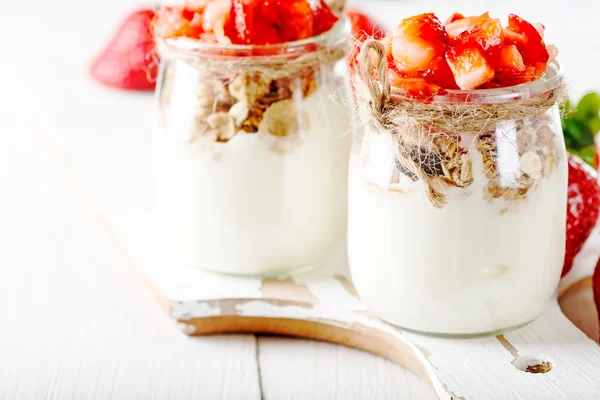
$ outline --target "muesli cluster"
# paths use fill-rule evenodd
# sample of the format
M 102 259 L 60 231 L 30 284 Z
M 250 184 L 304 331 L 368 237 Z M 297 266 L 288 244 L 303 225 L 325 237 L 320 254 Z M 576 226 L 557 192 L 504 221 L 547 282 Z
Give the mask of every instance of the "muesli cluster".
M 509 176 L 502 176 L 498 170 L 498 142 L 494 134 L 489 132 L 479 136 L 477 140 L 477 148 L 483 159 L 485 175 L 489 180 L 484 193 L 484 199 L 489 200 L 501 198 L 511 203 L 509 207 L 502 209 L 503 214 L 527 197 L 528 192 L 535 189 L 542 178 L 549 179 L 560 157 L 554 141 L 555 135 L 549 126 L 548 117 L 543 114 L 535 118 L 517 122 L 516 137 L 516 142 L 508 141 L 508 145 L 514 146 L 519 158 L 520 173 Z
M 227 142 L 237 134 L 252 133 L 264 133 L 279 137 L 293 136 L 308 123 L 307 115 L 299 115 L 298 100 L 309 96 L 316 91 L 317 85 L 313 67 L 308 67 L 291 76 L 270 79 L 259 73 L 240 73 L 232 79 L 204 76 L 197 88 L 197 97 L 195 105 L 194 126 L 191 133 L 190 142 L 200 138 L 207 138 L 216 142 Z M 168 124 L 166 111 L 170 105 L 172 94 L 172 78 L 167 75 L 164 82 L 160 104 L 163 113 L 163 125 Z
M 547 115 L 543 114 L 536 117 L 509 123 L 510 131 L 505 133 L 501 128 L 476 135 L 472 143 L 462 140 L 460 135 L 435 132 L 417 136 L 420 138 L 412 144 L 399 134 L 397 141 L 400 155 L 396 163 L 397 171 L 414 181 L 423 180 L 430 199 L 436 207 L 441 208 L 448 202 L 447 189 L 452 187 L 465 188 L 473 184 L 473 157 L 480 157 L 483 165 L 483 176 L 476 179 L 487 179 L 484 189 L 483 198 L 488 201 L 501 198 L 509 203 L 507 207 L 502 209 L 501 213 L 505 213 L 520 201 L 526 198 L 529 191 L 535 188 L 541 179 L 550 177 L 559 158 L 560 154 L 554 142 L 555 135 L 549 126 L 550 122 Z M 519 167 L 518 171 L 507 167 L 501 172 L 500 163 L 508 163 L 514 160 Z M 498 160 L 499 147 L 503 147 L 507 158 Z M 399 183 L 399 174 L 395 174 L 392 183 Z

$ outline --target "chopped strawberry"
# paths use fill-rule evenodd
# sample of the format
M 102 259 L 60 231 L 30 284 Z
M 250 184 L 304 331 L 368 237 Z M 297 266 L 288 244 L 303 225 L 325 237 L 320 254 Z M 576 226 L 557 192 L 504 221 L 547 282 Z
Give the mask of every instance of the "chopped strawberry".
M 233 0 L 230 12 L 230 18 L 234 23 L 235 34 L 231 39 L 234 44 L 254 44 L 259 45 L 280 43 L 308 38 L 313 35 L 313 22 L 312 10 L 307 0 L 274 0 L 270 1 L 258 0 Z
M 503 87 L 502 85 L 493 81 L 489 81 L 480 86 L 478 89 L 495 89 Z
M 424 78 L 436 84 L 443 88 L 457 90 L 459 88 L 455 81 L 452 71 L 449 66 L 445 58 L 440 56 L 436 58 L 430 63 L 430 67 L 423 75 Z
M 332 11 L 326 3 L 322 0 L 315 0 L 310 3 L 313 14 L 313 35 L 318 35 L 323 33 L 329 31 L 338 20 L 338 18 Z
M 424 71 L 428 69 L 429 64 L 435 57 L 442 56 L 447 49 L 449 42 L 448 36 L 442 24 L 433 13 L 427 13 L 404 19 L 394 32 L 392 42 L 392 55 L 402 71 Z
M 526 45 L 526 51 L 522 51 L 524 59 L 527 63 L 542 62 L 548 62 L 549 55 L 542 37 L 536 28 L 531 24 L 522 18 L 514 14 L 510 14 L 508 24 L 509 29 L 515 32 L 523 35 L 527 38 Z
M 504 46 L 501 48 L 495 63 L 495 68 L 498 73 L 503 73 L 515 75 L 518 75 L 522 73 L 526 70 L 526 66 L 520 53 L 516 45 L 512 45 Z
M 262 0 L 263 4 L 278 8 L 280 17 L 278 26 L 276 25 L 280 32 L 280 34 L 286 42 L 304 39 L 313 36 L 314 22 L 311 6 L 308 0 L 274 0 L 266 1 Z
M 377 40 L 385 40 L 384 46 L 388 49 L 388 55 L 391 59 L 391 34 L 384 39 L 384 29 L 375 21 L 366 15 L 358 11 L 347 11 L 346 14 L 351 26 L 351 32 L 355 41 L 352 48 L 347 57 L 348 66 L 351 72 L 355 71 L 358 60 L 358 56 L 361 49 L 361 45 L 367 38 L 372 37 Z
M 483 50 L 478 44 L 462 44 L 454 47 L 446 53 L 446 59 L 453 73 L 456 83 L 460 89 L 465 90 L 474 89 L 494 78 L 494 71 L 492 67 L 485 57 Z
M 399 89 L 404 92 L 407 96 L 421 99 L 430 98 L 436 95 L 445 93 L 445 91 L 440 87 L 427 81 L 423 78 L 419 77 L 406 77 L 402 76 L 393 70 L 389 70 L 388 74 L 390 86 Z
M 536 29 L 541 37 L 543 38 L 545 32 L 545 28 L 543 24 L 538 23 L 534 23 L 533 25 Z
M 490 19 L 480 23 L 471 29 L 462 33 L 457 37 L 456 42 L 460 44 L 475 43 L 479 44 L 487 54 L 491 55 L 496 53 L 500 48 L 503 42 L 503 30 L 501 22 L 499 19 Z
M 545 72 L 547 68 L 547 63 L 541 62 L 537 62 L 533 65 L 535 69 L 535 76 L 536 78 L 542 76 Z
M 452 22 L 465 18 L 464 15 L 457 12 L 454 12 L 444 23 L 444 25 L 446 25 Z
M 154 90 L 159 61 L 155 46 L 152 30 L 152 22 L 155 15 L 154 11 L 148 9 L 134 12 L 125 19 L 107 46 L 91 64 L 90 71 L 93 78 L 100 83 L 109 86 L 123 89 L 136 90 Z
M 552 45 L 548 45 L 547 48 L 547 50 L 549 54 L 549 58 L 548 63 L 552 62 L 558 55 L 558 50 L 556 46 Z
M 229 21 L 230 17 L 231 0 L 213 0 L 207 4 L 202 15 L 202 28 L 207 32 L 213 32 L 219 43 L 230 44 L 232 40 L 228 37 L 233 33 Z M 199 34 L 193 33 L 186 35 L 192 37 L 199 37 Z
M 598 185 L 596 172 L 579 158 L 569 154 L 568 162 L 569 182 L 568 190 L 566 240 L 566 250 L 562 276 L 566 275 L 572 267 L 574 258 L 580 250 L 595 226 L 600 212 L 600 186 Z
M 345 13 L 351 25 L 351 31 L 353 38 L 361 42 L 370 37 L 379 40 L 385 36 L 384 30 L 379 23 L 360 11 L 350 10 Z
M 531 66 L 526 66 L 525 71 L 518 74 L 510 73 L 506 73 L 500 72 L 496 73 L 495 80 L 503 86 L 513 86 L 533 81 L 536 77 L 536 71 L 535 67 L 530 65 Z
M 449 23 L 444 24 L 449 37 L 451 40 L 456 39 L 459 35 L 465 31 L 468 31 L 472 29 L 477 25 L 490 19 L 488 11 L 480 16 L 475 16 L 458 19 Z
M 504 28 L 503 31 L 504 41 L 503 45 L 509 45 L 513 44 L 516 45 L 520 52 L 525 52 L 527 44 L 527 38 L 523 35 L 515 32 L 508 28 Z

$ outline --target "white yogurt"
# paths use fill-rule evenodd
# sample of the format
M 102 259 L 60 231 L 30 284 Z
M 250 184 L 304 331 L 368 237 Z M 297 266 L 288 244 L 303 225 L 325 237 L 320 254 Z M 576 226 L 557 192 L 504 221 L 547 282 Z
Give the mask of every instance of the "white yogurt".
M 301 101 L 300 108 L 308 120 L 295 141 L 290 138 L 286 151 L 272 149 L 276 138 L 268 134 L 252 134 L 240 132 L 226 143 L 176 141 L 177 132 L 157 131 L 154 140 L 154 180 L 155 208 L 161 240 L 160 245 L 169 259 L 199 268 L 234 274 L 269 274 L 312 265 L 319 262 L 343 236 L 346 226 L 347 175 L 350 139 L 346 134 L 348 123 L 346 106 L 333 103 L 325 86 Z
M 481 156 L 475 149 L 472 153 L 474 183 L 464 189 L 448 188 L 448 204 L 438 209 L 434 208 L 426 197 L 422 181 L 413 182 L 403 176 L 399 184 L 387 187 L 370 179 L 369 174 L 380 176 L 393 170 L 393 153 L 383 150 L 388 144 L 369 144 L 383 149 L 371 158 L 377 159 L 377 163 L 366 160 L 357 154 L 352 155 L 349 184 L 349 260 L 354 283 L 361 298 L 372 312 L 387 321 L 403 328 L 438 334 L 470 334 L 491 332 L 524 324 L 537 317 L 557 287 L 564 258 L 567 174 L 566 155 L 562 156 L 549 179 L 542 179 L 515 208 L 501 215 L 500 211 L 506 204 L 504 200 L 484 201 L 482 197 L 486 183 Z

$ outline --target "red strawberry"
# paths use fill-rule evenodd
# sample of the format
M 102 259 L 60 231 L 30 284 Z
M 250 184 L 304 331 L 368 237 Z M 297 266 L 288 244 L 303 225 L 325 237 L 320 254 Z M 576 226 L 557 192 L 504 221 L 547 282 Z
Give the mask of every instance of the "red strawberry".
M 496 73 L 505 73 L 513 75 L 517 75 L 522 73 L 526 70 L 526 66 L 520 53 L 518 50 L 516 45 L 509 45 L 501 48 L 495 63 Z
M 452 22 L 465 18 L 463 14 L 456 12 L 455 11 L 444 23 L 444 25 L 446 25 Z
M 234 21 L 236 34 L 231 39 L 233 43 L 262 45 L 267 44 L 275 44 L 304 39 L 313 36 L 313 12 L 308 0 L 273 0 L 269 1 L 259 0 L 232 0 L 230 20 Z
M 572 267 L 574 258 L 581 249 L 597 222 L 600 210 L 600 187 L 597 181 L 597 175 L 595 171 L 576 156 L 569 155 L 568 164 L 569 179 L 567 208 L 566 249 L 564 264 L 562 274 L 563 276 L 569 272 Z
M 429 64 L 436 57 L 444 55 L 449 45 L 449 38 L 443 26 L 434 13 L 427 13 L 404 19 L 394 32 L 392 42 L 392 54 L 400 70 L 405 72 L 420 71 L 427 71 Z
M 395 70 L 389 70 L 388 74 L 390 86 L 399 89 L 409 97 L 424 99 L 430 98 L 436 95 L 445 93 L 445 91 L 440 87 L 427 81 L 423 78 L 419 77 L 404 77 L 396 72 Z
M 446 59 L 453 73 L 456 83 L 460 89 L 465 90 L 475 89 L 494 78 L 494 70 L 486 58 L 482 48 L 476 44 L 463 44 L 454 47 L 446 53 Z
M 543 62 L 546 63 L 549 59 L 549 55 L 542 37 L 536 28 L 530 23 L 514 14 L 509 15 L 508 25 L 509 29 L 526 37 L 527 38 L 526 45 L 526 51 L 522 52 L 524 58 L 527 63 Z
M 315 0 L 310 3 L 312 9 L 313 15 L 313 36 L 319 35 L 330 30 L 333 26 L 338 20 L 337 16 L 335 15 L 326 3 L 322 0 Z
M 154 90 L 159 61 L 154 42 L 151 24 L 155 14 L 153 10 L 146 9 L 134 12 L 125 19 L 108 45 L 92 63 L 90 69 L 92 77 L 101 84 L 122 89 L 139 90 Z
M 455 39 L 464 32 L 473 29 L 477 25 L 490 19 L 488 11 L 480 16 L 475 16 L 457 19 L 453 21 L 444 24 L 450 39 Z
M 592 277 L 592 284 L 593 294 L 597 312 L 597 318 L 600 318 L 600 260 L 599 260 L 595 268 L 594 273 Z
M 452 71 L 449 66 L 448 63 L 444 57 L 438 57 L 432 61 L 429 68 L 423 75 L 424 78 L 446 89 L 452 89 L 457 90 L 459 88 L 455 81 Z
M 350 10 L 345 13 L 351 25 L 351 30 L 353 38 L 361 42 L 367 38 L 372 37 L 377 40 L 383 39 L 384 34 L 384 30 L 379 23 L 374 20 L 367 15 L 357 10 Z
M 348 67 L 351 72 L 355 71 L 358 60 L 358 56 L 360 52 L 361 45 L 367 38 L 372 37 L 377 40 L 381 40 L 384 35 L 384 29 L 375 21 L 368 16 L 358 11 L 351 11 L 353 10 L 345 12 L 351 26 L 351 32 L 355 42 L 350 52 L 347 57 Z
M 494 55 L 500 48 L 503 42 L 503 30 L 501 22 L 499 19 L 489 19 L 477 25 L 473 28 L 460 34 L 455 41 L 459 44 L 478 43 L 489 56 Z

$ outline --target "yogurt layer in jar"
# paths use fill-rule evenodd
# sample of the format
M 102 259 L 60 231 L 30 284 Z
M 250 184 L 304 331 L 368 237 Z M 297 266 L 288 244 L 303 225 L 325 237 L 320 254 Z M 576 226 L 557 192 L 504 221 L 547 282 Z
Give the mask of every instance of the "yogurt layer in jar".
M 386 321 L 405 329 L 442 336 L 468 336 L 495 333 L 524 325 L 538 316 L 556 290 L 564 260 L 568 174 L 567 159 L 557 102 L 562 88 L 562 74 L 558 63 L 552 60 L 539 78 L 516 86 L 479 89 L 439 90 L 419 99 L 409 95 L 415 78 L 397 79 L 398 86 L 389 86 L 394 77 L 386 73 L 363 73 L 362 98 L 359 102 L 362 125 L 356 132 L 350 164 L 348 249 L 351 274 L 358 294 L 372 312 Z M 385 68 L 390 64 L 384 43 L 369 41 L 370 49 L 363 49 L 363 60 L 368 66 L 365 50 L 377 55 L 372 64 Z M 457 75 L 456 82 L 460 84 L 474 76 Z
M 265 44 L 208 43 L 188 38 L 160 39 L 159 44 L 162 62 L 158 93 L 159 119 L 153 142 L 154 197 L 161 252 L 174 262 L 223 273 L 243 275 L 280 275 L 296 269 L 317 265 L 343 237 L 346 226 L 347 172 L 351 138 L 347 137 L 349 92 L 341 67 L 349 37 L 345 22 L 339 20 L 331 29 L 316 36 L 292 42 Z

